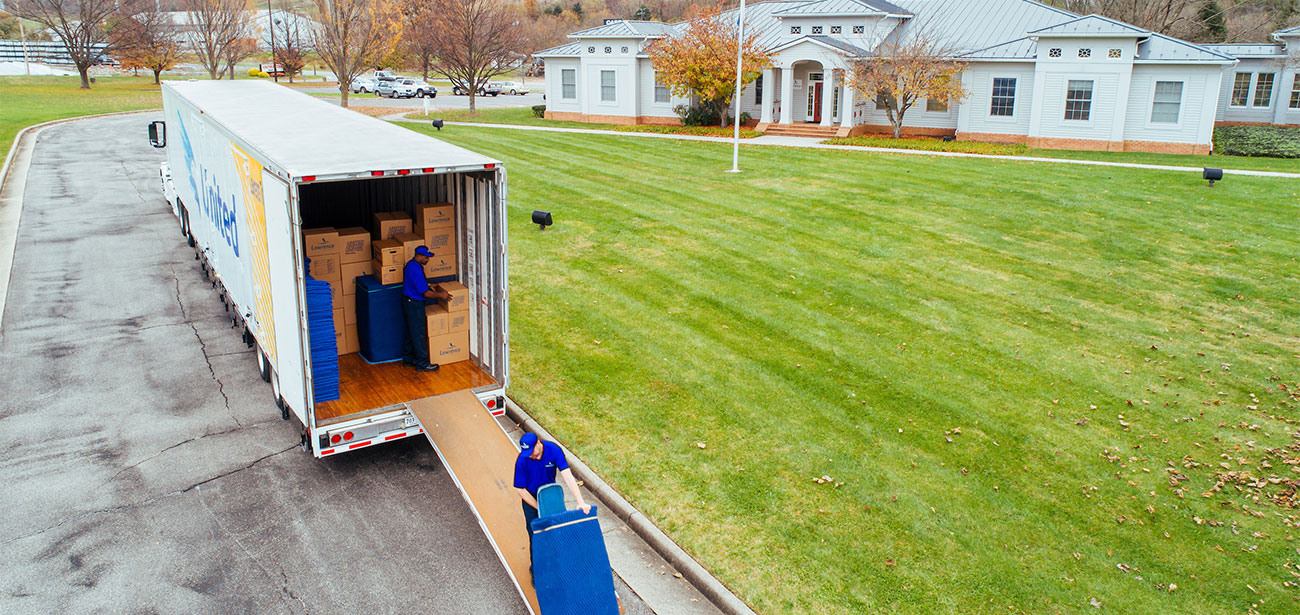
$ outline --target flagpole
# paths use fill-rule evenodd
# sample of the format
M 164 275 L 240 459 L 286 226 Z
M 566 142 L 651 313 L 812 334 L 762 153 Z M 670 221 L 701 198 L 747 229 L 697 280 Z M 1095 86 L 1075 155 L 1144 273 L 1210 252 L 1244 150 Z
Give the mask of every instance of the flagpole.
M 740 172 L 738 166 L 740 119 L 742 65 L 744 33 L 744 20 L 745 0 L 741 0 L 738 16 L 738 26 L 736 78 L 735 90 L 733 96 L 735 100 L 735 110 L 733 122 L 734 127 L 733 148 L 733 167 L 729 172 L 736 173 Z

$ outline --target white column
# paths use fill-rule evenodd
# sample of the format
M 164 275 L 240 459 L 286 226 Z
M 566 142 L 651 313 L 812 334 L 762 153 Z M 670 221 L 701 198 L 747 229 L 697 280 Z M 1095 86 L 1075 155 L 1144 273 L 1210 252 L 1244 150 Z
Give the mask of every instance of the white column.
M 824 69 L 823 75 L 822 106 L 820 126 L 828 127 L 833 125 L 833 115 L 835 93 L 834 92 L 834 84 L 835 82 L 833 69 Z
M 761 101 L 761 107 L 760 122 L 767 124 L 772 122 L 772 109 L 775 96 L 775 91 L 776 85 L 774 77 L 775 72 L 771 67 L 763 70 L 762 81 L 763 89 Z
M 844 128 L 851 128 L 854 126 L 853 119 L 854 93 L 847 80 L 841 85 L 842 91 L 842 98 L 840 106 L 841 118 L 841 126 Z
M 781 102 L 780 119 L 778 123 L 788 125 L 792 123 L 792 111 L 794 104 L 793 73 L 793 67 L 783 67 L 781 70 Z

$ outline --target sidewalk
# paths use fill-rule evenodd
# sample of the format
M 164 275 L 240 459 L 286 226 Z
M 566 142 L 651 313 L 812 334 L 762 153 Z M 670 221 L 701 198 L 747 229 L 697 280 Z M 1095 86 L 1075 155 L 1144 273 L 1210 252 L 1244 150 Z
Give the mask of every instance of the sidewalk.
M 1081 165 L 1201 173 L 1203 168 L 1165 165 L 1037 157 L 949 152 L 822 144 L 819 139 L 781 136 L 761 136 L 754 138 L 740 140 L 742 145 L 794 147 L 813 149 L 946 157 Z M 732 143 L 732 138 L 720 137 L 602 130 L 537 126 L 456 122 L 446 122 L 447 126 L 460 125 L 503 129 L 602 135 L 725 143 Z M 1300 173 L 1229 169 L 1224 168 L 1224 176 L 1231 175 L 1300 179 Z M 400 113 L 381 117 L 387 121 L 421 123 L 425 121 L 406 119 Z

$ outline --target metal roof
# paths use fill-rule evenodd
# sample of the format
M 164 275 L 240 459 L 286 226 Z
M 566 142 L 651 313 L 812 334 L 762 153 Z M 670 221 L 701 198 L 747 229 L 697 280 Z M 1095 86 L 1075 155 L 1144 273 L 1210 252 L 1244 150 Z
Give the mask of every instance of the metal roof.
M 1265 58 L 1286 57 L 1285 50 L 1278 45 L 1261 43 L 1240 43 L 1236 44 L 1205 44 L 1201 46 L 1213 51 L 1236 58 Z
M 890 37 L 891 41 L 906 42 L 919 34 L 936 33 L 935 38 L 954 55 L 988 47 L 1024 37 L 1027 32 L 1057 24 L 1067 20 L 1077 18 L 1076 14 L 1030 0 L 893 0 L 901 7 L 915 14 L 914 18 L 902 23 Z
M 500 162 L 471 151 L 347 109 L 270 82 L 257 80 L 206 81 L 167 81 L 162 85 L 202 110 L 204 115 L 223 126 L 293 176 L 346 174 L 360 171 L 483 166 Z M 183 126 L 172 127 L 173 145 L 179 144 Z M 272 122 L 259 119 L 276 118 Z
M 988 47 L 957 56 L 960 60 L 1036 60 L 1036 43 L 1027 37 L 1015 40 Z
M 882 0 L 815 0 L 786 8 L 773 14 L 780 17 L 790 16 L 794 17 L 803 16 L 846 16 L 887 14 L 892 15 L 911 15 L 911 13 L 898 6 Z
M 1029 36 L 1050 37 L 1093 37 L 1097 36 L 1146 37 L 1151 32 L 1095 14 L 1091 14 L 1062 23 L 1028 32 Z
M 1205 62 L 1225 64 L 1231 64 L 1237 62 L 1234 57 L 1197 45 L 1176 39 L 1157 33 L 1152 33 L 1149 38 L 1138 45 L 1135 62 Z
M 677 31 L 672 24 L 649 21 L 620 20 L 569 34 L 568 38 L 651 38 L 671 35 Z
M 533 56 L 538 58 L 555 57 L 579 57 L 582 43 L 571 42 L 534 53 Z

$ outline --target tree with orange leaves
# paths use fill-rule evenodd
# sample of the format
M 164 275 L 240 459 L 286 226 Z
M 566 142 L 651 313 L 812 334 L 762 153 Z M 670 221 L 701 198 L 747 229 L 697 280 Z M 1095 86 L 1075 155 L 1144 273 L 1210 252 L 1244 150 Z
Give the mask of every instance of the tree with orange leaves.
M 722 15 L 722 4 L 704 7 L 693 4 L 683 33 L 655 41 L 649 50 L 652 63 L 658 81 L 679 97 L 698 95 L 701 105 L 718 113 L 721 127 L 727 126 L 728 108 L 736 91 L 736 67 L 738 36 L 738 23 L 734 17 Z M 756 34 L 750 33 L 741 44 L 742 54 L 741 87 L 754 81 L 771 62 L 770 54 L 759 47 Z
M 867 100 L 874 100 L 885 109 L 893 130 L 893 138 L 901 138 L 904 115 L 919 99 L 941 100 L 952 105 L 969 95 L 961 85 L 960 74 L 963 68 L 962 64 L 952 59 L 952 54 L 935 43 L 932 38 L 922 33 L 903 43 L 881 43 L 872 57 L 853 59 L 848 74 L 848 82 L 856 94 Z

